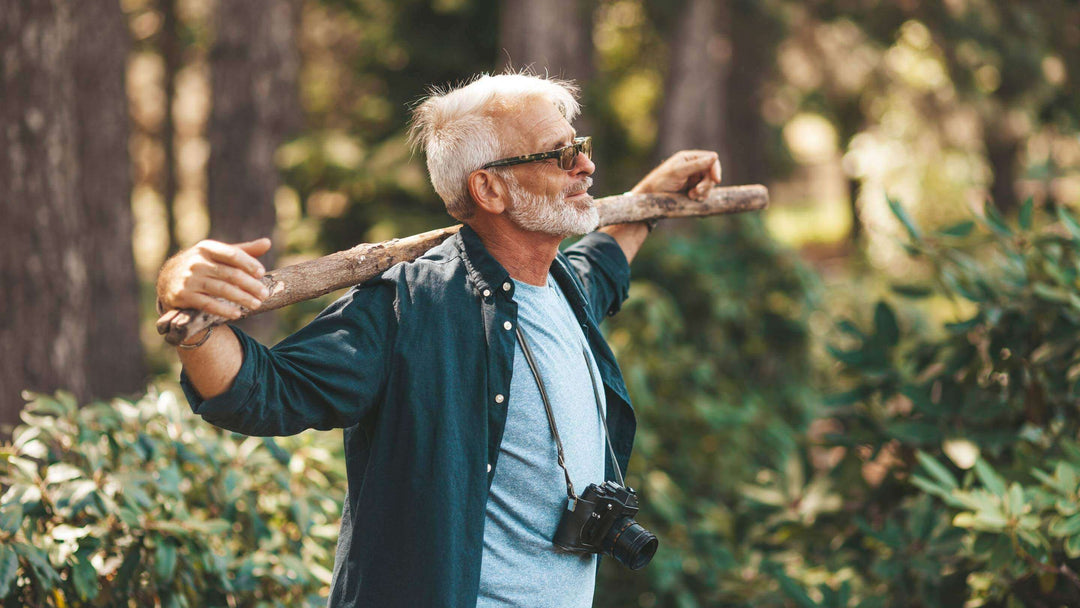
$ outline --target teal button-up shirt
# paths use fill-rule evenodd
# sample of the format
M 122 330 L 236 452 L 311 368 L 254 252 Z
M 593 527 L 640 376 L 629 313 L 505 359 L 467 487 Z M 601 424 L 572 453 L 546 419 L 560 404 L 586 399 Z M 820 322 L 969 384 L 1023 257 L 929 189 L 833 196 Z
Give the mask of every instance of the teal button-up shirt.
M 250 435 L 291 435 L 306 429 L 343 428 L 348 482 L 329 602 L 330 607 L 475 607 L 478 590 L 486 500 L 496 467 L 507 414 L 517 318 L 513 281 L 469 226 L 414 262 L 396 265 L 377 278 L 355 287 L 306 326 L 270 349 L 233 328 L 242 343 L 244 362 L 232 386 L 226 393 L 203 401 L 183 374 L 181 383 L 195 413 L 219 427 Z M 620 467 L 627 469 L 636 422 L 619 368 L 598 327 L 600 320 L 616 312 L 628 294 L 629 264 L 617 243 L 606 233 L 592 233 L 556 257 L 551 269 L 581 325 L 602 376 L 607 401 L 609 431 Z M 605 477 L 614 479 L 609 460 Z

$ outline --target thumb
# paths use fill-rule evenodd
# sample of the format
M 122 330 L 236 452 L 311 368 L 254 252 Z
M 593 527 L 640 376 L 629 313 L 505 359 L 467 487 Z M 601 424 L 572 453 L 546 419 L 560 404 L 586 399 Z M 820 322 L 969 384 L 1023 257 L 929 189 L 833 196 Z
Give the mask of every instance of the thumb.
M 265 254 L 271 247 L 271 239 L 264 237 L 258 239 L 241 243 L 234 245 L 253 257 L 258 257 Z

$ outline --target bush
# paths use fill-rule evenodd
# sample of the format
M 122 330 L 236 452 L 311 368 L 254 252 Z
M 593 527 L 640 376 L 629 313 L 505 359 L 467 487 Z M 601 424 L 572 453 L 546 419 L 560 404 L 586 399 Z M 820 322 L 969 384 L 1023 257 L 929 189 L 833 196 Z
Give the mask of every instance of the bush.
M 1030 200 L 1022 207 L 1018 223 L 1005 222 L 990 206 L 982 218 L 925 234 L 895 201 L 891 206 L 906 228 L 905 247 L 924 282 L 894 286 L 896 296 L 879 302 L 865 324 L 841 319 L 827 350 L 833 367 L 824 404 L 817 394 L 806 320 L 814 305 L 814 280 L 752 231 L 678 237 L 656 258 L 646 257 L 625 310 L 608 329 L 633 393 L 640 424 L 631 483 L 642 486 L 643 507 L 639 519 L 659 535 L 662 547 L 646 572 L 631 574 L 606 566 L 596 605 L 840 608 L 914 608 L 1080 606 L 1080 415 L 1080 225 L 1064 208 L 1038 218 Z M 944 307 L 956 322 L 934 321 Z
M 272 606 L 325 605 L 345 484 L 341 447 L 325 448 L 328 437 L 311 434 L 280 441 L 235 435 L 215 428 L 193 415 L 171 392 L 153 390 L 136 402 L 118 400 L 79 407 L 69 395 L 33 395 L 0 462 L 0 478 L 6 490 L 0 502 L 0 594 L 5 606 Z
M 966 222 L 925 236 L 895 202 L 892 208 L 907 228 L 909 254 L 931 267 L 931 289 L 900 288 L 906 296 L 942 295 L 970 314 L 932 334 L 903 339 L 892 306 L 879 302 L 870 332 L 842 323 L 855 346 L 831 349 L 852 389 L 833 398 L 836 416 L 844 431 L 833 439 L 850 450 L 834 474 L 847 486 L 860 530 L 843 544 L 856 552 L 849 557 L 869 566 L 862 574 L 868 585 L 890 595 L 881 606 L 1080 606 L 1080 449 L 1078 445 L 1080 389 L 1080 224 L 1063 208 L 1056 209 L 1038 229 L 1031 199 L 1020 210 L 1018 226 L 1008 224 L 989 204 L 982 219 L 987 231 L 965 245 L 957 244 L 975 231 L 975 222 Z M 879 484 L 852 484 L 854 467 L 875 458 L 889 470 Z

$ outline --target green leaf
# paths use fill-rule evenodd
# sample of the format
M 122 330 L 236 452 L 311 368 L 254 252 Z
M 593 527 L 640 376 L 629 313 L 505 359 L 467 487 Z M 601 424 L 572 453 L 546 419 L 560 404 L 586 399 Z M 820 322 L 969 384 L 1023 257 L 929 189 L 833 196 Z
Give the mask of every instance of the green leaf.
M 21 525 L 23 518 L 23 508 L 21 503 L 14 502 L 0 509 L 0 529 L 10 534 L 14 534 Z
M 1064 303 L 1069 302 L 1070 292 L 1060 288 L 1047 285 L 1043 283 L 1036 283 L 1032 285 L 1032 290 L 1036 295 L 1045 300 L 1053 302 Z
M 1026 504 L 1024 497 L 1023 490 L 1019 483 L 1014 482 L 1008 487 L 1007 499 L 1008 511 L 1011 515 L 1016 516 L 1024 513 L 1024 508 Z
M 18 570 L 19 563 L 17 555 L 13 548 L 5 544 L 0 544 L 0 598 L 7 597 L 11 583 L 15 580 Z
M 926 286 L 911 284 L 891 284 L 891 291 L 903 297 L 914 299 L 919 299 L 928 297 L 934 293 L 932 289 Z
M 788 598 L 792 600 L 801 608 L 818 608 L 818 604 L 812 600 L 801 585 L 786 575 L 781 565 L 770 563 L 765 563 L 761 568 L 776 580 L 781 590 Z
M 76 591 L 80 598 L 85 601 L 92 600 L 97 596 L 100 588 L 98 582 L 97 572 L 91 563 L 84 557 L 79 557 L 72 567 L 72 575 L 74 584 Z
M 1080 240 L 1080 223 L 1064 206 L 1058 205 L 1057 208 L 1057 214 L 1061 222 L 1067 229 L 1071 233 L 1073 240 Z
M 881 344 L 892 346 L 896 345 L 899 340 L 899 327 L 895 314 L 889 305 L 883 301 L 879 301 L 876 306 L 874 316 L 874 320 L 876 336 Z
M 958 488 L 957 481 L 947 467 L 943 465 L 933 457 L 920 450 L 916 455 L 919 462 L 928 473 L 936 480 L 948 489 L 953 490 Z
M 155 554 L 155 571 L 160 581 L 165 582 L 170 582 L 173 577 L 177 561 L 177 547 L 162 537 L 158 541 Z
M 933 423 L 916 420 L 911 420 L 901 419 L 897 421 L 888 423 L 886 429 L 889 435 L 904 442 L 908 442 L 918 444 L 931 444 L 939 442 L 941 438 L 941 430 Z
M 979 313 L 967 320 L 954 323 L 945 323 L 944 327 L 951 333 L 956 334 L 964 334 L 975 328 L 985 320 L 982 314 Z
M 1030 230 L 1032 223 L 1033 201 L 1033 197 L 1029 196 L 1021 206 L 1019 214 L 1019 227 L 1024 230 Z
M 969 235 L 976 225 L 974 221 L 967 220 L 937 231 L 939 235 L 953 237 L 965 237 Z
M 1004 219 L 997 210 L 993 203 L 989 200 L 985 203 L 984 210 L 984 220 L 993 231 L 1003 236 L 1013 236 L 1013 230 L 1009 228 Z
M 33 546 L 22 543 L 14 543 L 15 551 L 29 563 L 42 583 L 48 585 L 59 580 L 59 576 L 49 561 L 48 556 L 44 551 Z
M 118 597 L 123 596 L 126 592 L 133 576 L 140 562 L 141 552 L 141 545 L 137 543 L 129 547 L 121 565 L 114 580 L 114 588 Z
M 826 348 L 830 355 L 842 363 L 851 366 L 858 366 L 866 360 L 864 353 L 860 350 L 856 350 L 846 351 L 831 345 L 827 345 Z
M 84 476 L 83 472 L 75 466 L 65 463 L 57 463 L 48 467 L 45 477 L 46 483 L 53 484 L 61 483 L 73 480 Z
M 1050 524 L 1049 529 L 1050 534 L 1056 537 L 1067 537 L 1080 534 L 1080 512 L 1070 517 L 1056 519 Z
M 1071 559 L 1080 558 L 1080 534 L 1066 539 L 1064 546 L 1067 556 Z
M 1006 490 L 1005 480 L 994 470 L 992 466 L 980 457 L 975 463 L 974 468 L 976 475 L 989 492 L 1000 497 L 1004 497 Z
M 893 213 L 903 225 L 913 241 L 921 241 L 921 235 L 917 226 L 899 202 L 887 196 L 888 204 Z

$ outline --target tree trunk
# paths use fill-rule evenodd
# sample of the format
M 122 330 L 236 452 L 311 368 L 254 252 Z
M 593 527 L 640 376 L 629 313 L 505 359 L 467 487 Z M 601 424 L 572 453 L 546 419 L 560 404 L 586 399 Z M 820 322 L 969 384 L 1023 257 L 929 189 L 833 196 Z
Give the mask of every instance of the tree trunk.
M 571 79 L 583 84 L 588 82 L 593 73 L 591 35 L 591 3 L 574 0 L 550 0 L 543 2 L 532 0 L 508 0 L 502 4 L 500 19 L 500 47 L 503 51 L 500 57 L 500 63 L 503 68 L 512 67 L 519 69 L 529 67 L 536 73 Z
M 575 122 L 575 127 L 580 134 L 592 134 L 592 121 L 588 113 L 590 107 L 588 86 L 595 71 L 592 50 L 591 36 L 593 5 L 592 0 L 547 0 L 543 2 L 532 0 L 508 0 L 501 4 L 499 42 L 501 53 L 498 59 L 501 69 L 518 69 L 529 68 L 535 73 L 575 81 L 582 89 L 583 113 Z
M 85 259 L 90 268 L 89 276 L 91 305 L 87 311 L 86 329 L 89 347 L 85 366 L 91 397 L 105 397 L 136 392 L 145 387 L 146 373 L 143 349 L 139 334 L 138 283 L 134 263 L 131 197 L 131 168 L 128 152 L 130 131 L 125 82 L 125 71 L 130 42 L 126 21 L 116 0 L 82 0 L 74 14 L 76 25 L 74 68 L 78 153 L 80 166 L 79 197 L 84 215 Z
M 281 182 L 273 158 L 279 145 L 299 126 L 299 105 L 297 95 L 299 58 L 295 43 L 300 5 L 294 0 L 220 0 L 217 17 L 218 28 L 211 55 L 212 106 L 209 137 L 211 148 L 208 171 L 208 203 L 212 236 L 228 242 L 245 241 L 271 235 L 275 224 L 274 192 Z
M 0 130 L 4 152 L 0 157 L 0 247 L 0 338 L 6 361 L 0 368 L 0 424 L 16 423 L 23 404 L 20 390 L 50 391 L 63 386 L 82 398 L 88 395 L 89 383 L 85 362 L 87 355 L 87 313 L 91 304 L 91 288 L 83 243 L 84 227 L 79 195 L 80 169 L 78 159 L 75 84 L 72 77 L 74 27 L 71 3 L 60 0 L 26 0 L 6 3 L 0 14 L 0 90 L 5 91 L 0 107 Z
M 730 27 L 732 52 L 729 79 L 726 89 L 737 92 L 727 99 L 727 124 L 735 127 L 726 130 L 725 147 L 729 150 L 738 150 L 738 154 L 729 154 L 723 170 L 725 184 L 766 183 L 770 177 L 768 152 L 769 128 L 762 115 L 762 106 L 766 85 L 774 75 L 777 49 L 785 34 L 783 26 L 761 6 L 756 3 L 736 2 L 732 7 L 732 22 L 737 22 L 739 27 Z
M 1016 211 L 1019 207 L 1019 201 L 1016 190 L 1017 164 L 1017 157 L 1019 150 L 1019 142 L 1014 138 L 1007 135 L 995 135 L 994 131 L 1004 129 L 1002 125 L 987 122 L 986 130 L 988 134 L 986 138 L 987 155 L 993 174 L 993 179 L 991 187 L 991 197 L 998 210 L 1005 216 Z
M 300 6 L 299 0 L 221 0 L 218 6 L 216 38 L 210 56 L 212 99 L 209 133 L 211 150 L 208 171 L 208 205 L 211 237 L 226 242 L 241 242 L 272 235 L 275 225 L 274 193 L 281 181 L 273 158 L 279 145 L 299 127 L 300 109 L 298 95 L 299 56 L 296 45 Z M 256 324 L 243 326 L 260 338 L 269 338 L 271 319 L 260 319 Z M 268 268 L 274 267 L 272 252 L 262 259 Z
M 657 149 L 658 157 L 662 159 L 681 149 L 691 148 L 715 150 L 720 153 L 722 164 L 726 164 L 729 157 L 726 144 L 726 124 L 728 79 L 731 65 L 730 10 L 729 0 L 686 0 L 682 13 L 677 18 L 669 36 L 670 61 L 665 89 L 666 98 L 660 116 Z
M 163 86 L 165 106 L 160 135 L 164 155 L 162 165 L 161 193 L 166 213 L 166 223 L 168 243 L 166 250 L 166 257 L 171 256 L 179 250 L 180 246 L 177 234 L 177 225 L 175 205 L 178 192 L 175 121 L 173 112 L 176 93 L 176 77 L 182 66 L 182 55 L 177 8 L 177 0 L 161 0 L 160 5 L 162 23 L 158 45 L 164 64 Z

